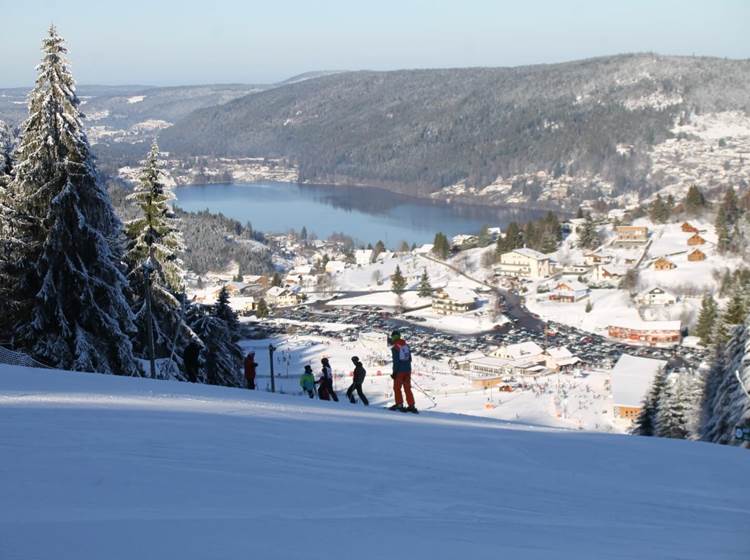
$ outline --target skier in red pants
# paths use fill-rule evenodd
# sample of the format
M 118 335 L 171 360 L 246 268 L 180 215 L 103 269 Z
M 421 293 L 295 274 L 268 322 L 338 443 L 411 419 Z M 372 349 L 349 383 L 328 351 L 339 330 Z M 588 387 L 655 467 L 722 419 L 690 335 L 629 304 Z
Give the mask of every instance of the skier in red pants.
M 410 349 L 406 341 L 402 339 L 399 331 L 393 331 L 388 342 L 391 348 L 393 363 L 393 372 L 392 377 L 394 381 L 394 393 L 395 403 L 389 410 L 398 410 L 404 412 L 418 413 L 411 387 L 411 354 Z M 402 387 L 406 398 L 407 407 L 404 407 L 404 400 L 402 394 Z

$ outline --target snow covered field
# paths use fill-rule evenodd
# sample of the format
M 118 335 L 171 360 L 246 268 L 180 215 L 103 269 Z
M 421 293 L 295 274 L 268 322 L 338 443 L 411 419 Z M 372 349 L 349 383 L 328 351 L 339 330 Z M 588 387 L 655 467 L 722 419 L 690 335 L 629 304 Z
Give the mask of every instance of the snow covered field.
M 204 559 L 381 558 L 478 559 L 620 558 L 745 559 L 750 549 L 747 521 L 750 510 L 747 450 L 690 442 L 552 430 L 523 424 L 432 413 L 414 416 L 278 395 L 180 383 L 0 366 L 0 447 L 3 451 L 0 481 L 0 556 L 4 559 Z

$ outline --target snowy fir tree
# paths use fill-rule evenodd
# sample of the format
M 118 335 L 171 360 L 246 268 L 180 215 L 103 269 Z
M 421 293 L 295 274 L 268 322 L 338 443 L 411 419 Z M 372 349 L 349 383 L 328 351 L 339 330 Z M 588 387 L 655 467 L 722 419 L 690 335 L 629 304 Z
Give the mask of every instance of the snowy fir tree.
M 433 290 L 430 281 L 426 268 L 425 268 L 421 277 L 420 278 L 418 293 L 419 297 L 426 298 L 431 296 Z
M 684 399 L 680 374 L 673 374 L 668 377 L 658 398 L 654 420 L 654 435 L 676 439 L 684 439 L 688 436 L 689 404 Z
M 212 306 L 192 306 L 189 311 L 190 325 L 193 330 L 204 343 L 202 352 L 203 374 L 201 381 L 209 384 L 236 387 L 241 386 L 240 370 L 243 358 L 242 351 L 235 341 L 235 335 L 225 320 L 217 315 L 217 310 L 222 309 L 218 302 Z
M 158 144 L 154 141 L 148 154 L 133 193 L 126 197 L 138 206 L 141 215 L 126 224 L 126 231 L 130 241 L 126 255 L 126 261 L 131 268 L 136 267 L 150 256 L 160 263 L 166 287 L 173 293 L 181 293 L 184 289 L 184 280 L 185 272 L 180 256 L 185 249 L 180 226 L 180 221 L 173 211 L 171 204 L 175 197 L 171 190 L 163 184 L 160 178 Z
M 397 265 L 394 273 L 391 277 L 391 291 L 397 295 L 401 295 L 404 293 L 406 286 L 406 280 L 403 275 L 399 266 Z
M 712 342 L 712 335 L 718 312 L 714 299 L 710 294 L 706 294 L 703 298 L 701 308 L 695 330 L 695 335 L 699 337 L 702 345 L 707 346 Z
M 43 43 L 43 56 L 35 86 L 29 96 L 29 115 L 22 128 L 22 139 L 15 155 L 15 175 L 8 187 L 5 218 L 10 235 L 4 237 L 0 263 L 1 297 L 9 297 L 16 329 L 14 343 L 41 361 L 58 368 L 132 375 L 140 370 L 133 356 L 130 335 L 134 329 L 132 314 L 125 293 L 127 281 L 122 268 L 122 226 L 115 214 L 106 191 L 99 182 L 83 126 L 74 81 L 67 65 L 65 43 L 52 25 Z
M 717 443 L 739 445 L 750 448 L 750 442 L 737 438 L 736 433 L 737 428 L 750 428 L 750 397 L 746 392 L 750 388 L 750 328 L 747 322 L 736 329 L 724 347 L 718 347 L 711 369 L 707 378 L 704 391 L 700 435 L 703 440 Z
M 233 340 L 239 340 L 240 331 L 240 326 L 238 317 L 236 313 L 231 307 L 229 302 L 230 298 L 229 293 L 226 286 L 222 286 L 218 294 L 217 300 L 214 307 L 214 314 L 225 322 Z
M 134 345 L 137 355 L 146 356 L 149 347 L 148 322 L 150 316 L 156 357 L 168 357 L 173 356 L 179 360 L 183 350 L 196 336 L 185 321 L 184 302 L 184 270 L 179 256 L 184 247 L 179 221 L 170 205 L 175 196 L 160 180 L 160 173 L 158 165 L 158 147 L 155 141 L 146 159 L 135 189 L 127 198 L 139 208 L 139 216 L 126 224 L 128 247 L 125 257 L 135 320 L 138 331 L 134 339 Z M 150 286 L 151 304 L 151 314 L 147 310 L 146 285 Z M 149 283 L 145 281 L 149 273 Z M 148 268 L 144 266 L 148 260 Z
M 654 378 L 650 389 L 645 398 L 640 412 L 634 424 L 633 433 L 637 435 L 648 436 L 653 436 L 657 435 L 657 417 L 659 402 L 667 382 L 667 376 L 664 371 L 660 371 Z

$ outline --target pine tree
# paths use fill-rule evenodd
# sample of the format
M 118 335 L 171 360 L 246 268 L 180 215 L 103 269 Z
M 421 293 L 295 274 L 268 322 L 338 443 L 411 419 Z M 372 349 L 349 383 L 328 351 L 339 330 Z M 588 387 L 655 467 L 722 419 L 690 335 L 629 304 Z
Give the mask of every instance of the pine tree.
M 579 237 L 579 246 L 586 249 L 593 249 L 599 246 L 600 242 L 598 231 L 596 225 L 589 214 L 587 215 L 583 225 L 579 229 L 578 233 Z
M 278 272 L 274 272 L 271 282 L 272 287 L 280 287 L 282 284 L 282 280 L 280 275 Z M 325 270 L 325 263 L 322 268 Z
M 244 270 L 242 265 L 242 261 L 241 260 L 238 264 L 238 269 L 237 273 L 233 278 L 235 282 L 240 282 L 240 283 L 244 281 Z
M 148 315 L 145 273 L 149 275 L 149 282 L 151 301 L 151 321 L 156 357 L 162 357 L 181 352 L 195 336 L 184 318 L 184 270 L 179 254 L 185 251 L 179 221 L 169 203 L 175 198 L 170 189 L 166 188 L 160 180 L 158 161 L 159 151 L 156 142 L 154 142 L 142 168 L 138 183 L 128 199 L 137 205 L 140 215 L 127 223 L 125 228 L 128 239 L 128 248 L 125 256 L 136 324 L 138 332 L 134 340 L 134 347 L 137 354 L 144 356 L 149 346 L 148 331 Z
M 735 191 L 733 187 L 728 187 L 725 193 L 721 206 L 723 208 L 728 224 L 732 225 L 735 224 L 740 214 L 738 200 Z
M 747 313 L 744 297 L 739 289 L 736 289 L 732 295 L 722 316 L 722 320 L 728 325 L 736 325 L 740 324 L 745 320 Z
M 268 317 L 269 313 L 269 309 L 267 303 L 265 299 L 261 298 L 258 302 L 256 309 L 256 318 L 263 318 Z
M 673 375 L 668 377 L 657 402 L 655 420 L 655 435 L 659 437 L 664 437 L 676 439 L 685 439 L 688 435 L 688 429 L 687 404 L 682 398 L 680 387 L 679 375 Z
M 375 246 L 373 255 L 373 259 L 376 259 L 378 255 L 379 255 L 384 252 L 385 252 L 386 248 L 382 240 L 378 240 Z
M 442 232 L 438 232 L 435 236 L 433 243 L 432 253 L 441 259 L 445 260 L 449 256 L 450 252 L 450 244 L 446 236 Z
M 235 342 L 233 333 L 225 320 L 216 314 L 222 307 L 217 300 L 216 306 L 192 306 L 190 316 L 190 326 L 204 343 L 202 354 L 206 382 L 210 384 L 237 387 L 241 385 L 240 368 L 241 370 L 243 356 L 241 348 Z
M 35 86 L 29 97 L 29 118 L 24 122 L 22 140 L 17 151 L 15 176 L 8 188 L 6 218 L 10 236 L 4 238 L 0 261 L 0 297 L 9 297 L 16 325 L 16 343 L 41 361 L 58 368 L 134 375 L 141 370 L 134 358 L 129 336 L 134 330 L 133 318 L 125 293 L 127 281 L 122 269 L 122 225 L 116 216 L 106 191 L 99 182 L 84 130 L 73 78 L 68 69 L 64 42 L 52 25 L 43 43 L 43 56 Z
M 658 193 L 649 209 L 649 215 L 652 221 L 659 223 L 665 223 L 669 220 L 670 214 L 670 207 L 662 198 Z
M 418 292 L 419 297 L 427 298 L 431 296 L 432 292 L 432 288 L 426 268 L 425 268 L 421 277 L 420 280 Z
M 656 435 L 657 427 L 657 416 L 658 406 L 662 393 L 667 382 L 667 374 L 663 371 L 659 371 L 654 378 L 650 389 L 645 398 L 640 412 L 634 424 L 633 433 L 644 436 L 652 436 Z
M 711 295 L 705 294 L 703 298 L 700 312 L 695 330 L 695 335 L 699 337 L 702 345 L 707 346 L 711 343 L 714 327 L 718 314 L 716 303 Z
M 308 232 L 306 227 L 304 226 L 303 226 L 300 233 L 300 240 L 303 240 L 301 241 L 306 242 L 308 238 Z
M 717 237 L 718 237 L 717 250 L 722 254 L 726 253 L 729 249 L 730 245 L 730 240 L 729 223 L 725 207 L 721 205 L 718 210 L 714 225 Z
M 391 277 L 391 290 L 396 294 L 400 296 L 404 293 L 406 285 L 406 281 L 401 271 L 399 266 L 397 265 L 394 273 Z
M 706 206 L 706 201 L 704 196 L 700 189 L 697 186 L 693 185 L 688 190 L 685 200 L 685 209 L 688 215 L 696 216 L 702 213 Z
M 717 347 L 715 358 L 705 384 L 702 413 L 701 438 L 707 441 L 750 447 L 748 443 L 737 439 L 735 435 L 736 428 L 750 428 L 750 398 L 746 392 L 750 387 L 750 369 L 747 365 L 749 354 L 747 350 L 750 340 L 750 334 L 746 324 L 734 330 L 733 334 L 724 347 Z
M 222 286 L 218 294 L 216 302 L 214 306 L 213 314 L 220 319 L 224 321 L 231 335 L 233 341 L 239 340 L 240 329 L 240 325 L 238 317 L 236 313 L 230 306 L 230 297 L 226 286 Z

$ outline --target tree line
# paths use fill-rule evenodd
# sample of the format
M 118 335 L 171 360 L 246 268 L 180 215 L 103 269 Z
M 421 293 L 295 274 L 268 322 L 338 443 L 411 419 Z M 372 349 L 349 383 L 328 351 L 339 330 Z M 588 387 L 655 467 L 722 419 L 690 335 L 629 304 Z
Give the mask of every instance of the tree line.
M 67 49 L 53 25 L 42 43 L 42 59 L 28 105 L 29 113 L 0 190 L 0 315 L 0 338 L 53 368 L 127 375 L 143 375 L 142 358 L 163 358 L 164 374 L 184 380 L 184 352 L 190 344 L 198 348 L 206 373 L 193 380 L 239 386 L 240 351 L 238 346 L 239 324 L 223 289 L 214 305 L 199 305 L 186 301 L 182 256 L 185 252 L 181 220 L 171 208 L 172 193 L 160 180 L 158 148 L 155 142 L 147 155 L 136 187 L 127 199 L 134 207 L 132 219 L 123 224 L 116 214 L 110 196 L 100 180 L 83 127 L 79 101 L 66 58 Z

